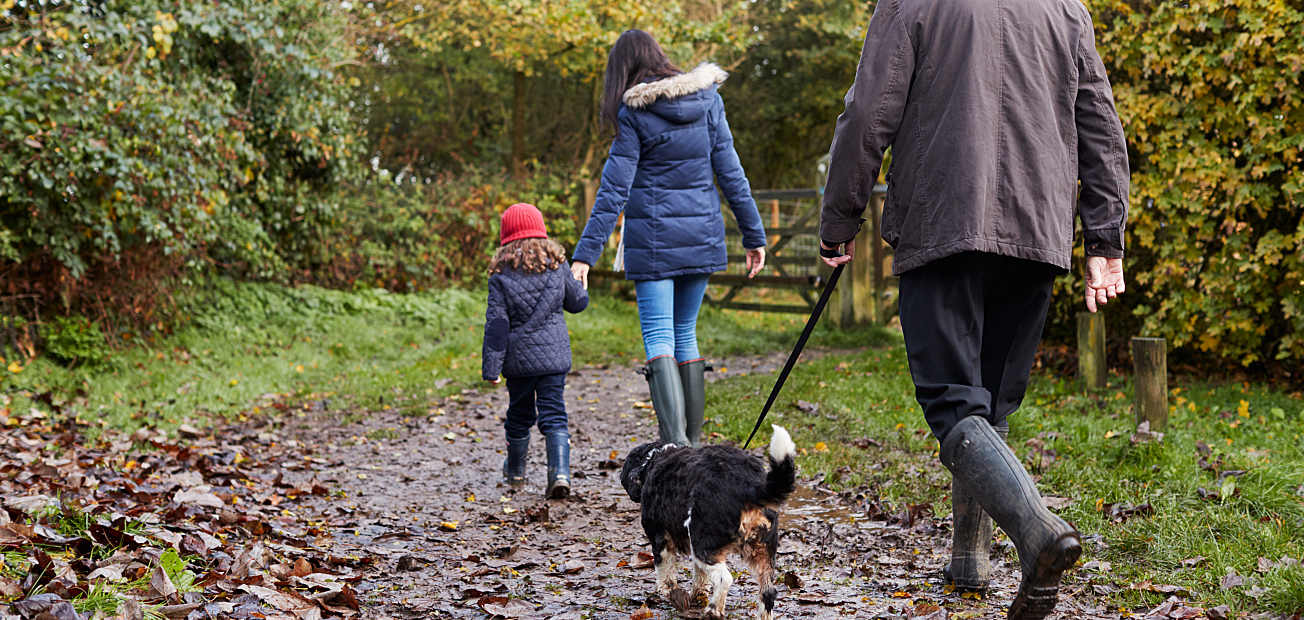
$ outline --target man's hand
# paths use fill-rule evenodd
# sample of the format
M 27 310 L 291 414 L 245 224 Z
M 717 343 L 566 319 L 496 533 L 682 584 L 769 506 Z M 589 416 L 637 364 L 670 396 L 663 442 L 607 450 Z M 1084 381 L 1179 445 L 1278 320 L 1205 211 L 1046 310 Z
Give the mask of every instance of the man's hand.
M 571 268 L 572 274 L 575 279 L 581 281 L 583 289 L 587 291 L 588 285 L 588 275 L 590 268 L 589 264 L 577 261 L 572 263 Z
M 1103 305 L 1125 291 L 1125 286 L 1122 259 L 1093 256 L 1088 256 L 1086 264 L 1086 304 L 1089 311 L 1093 313 L 1097 311 L 1097 305 Z
M 752 278 L 756 276 L 764 266 L 765 262 L 765 247 L 746 250 L 746 268 L 748 272 L 748 277 Z
M 835 258 L 820 257 L 825 264 L 831 267 L 835 267 L 851 262 L 855 249 L 855 239 L 844 244 L 845 248 L 843 255 Z M 820 245 L 822 249 L 829 250 L 833 250 L 837 248 L 826 245 L 821 239 Z

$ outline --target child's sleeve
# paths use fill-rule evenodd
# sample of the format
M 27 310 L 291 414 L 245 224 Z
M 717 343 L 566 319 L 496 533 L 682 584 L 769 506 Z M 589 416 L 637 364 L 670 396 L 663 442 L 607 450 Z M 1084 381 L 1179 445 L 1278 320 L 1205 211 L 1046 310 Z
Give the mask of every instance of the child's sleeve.
M 497 276 L 491 276 L 488 287 L 488 299 L 482 356 L 482 378 L 487 381 L 493 381 L 498 378 L 502 370 L 510 334 L 510 325 L 507 317 L 501 279 Z
M 563 309 L 568 312 L 573 313 L 578 313 L 586 309 L 589 302 L 589 298 L 580 281 L 571 276 L 568 268 L 563 275 L 566 288 L 563 304 Z

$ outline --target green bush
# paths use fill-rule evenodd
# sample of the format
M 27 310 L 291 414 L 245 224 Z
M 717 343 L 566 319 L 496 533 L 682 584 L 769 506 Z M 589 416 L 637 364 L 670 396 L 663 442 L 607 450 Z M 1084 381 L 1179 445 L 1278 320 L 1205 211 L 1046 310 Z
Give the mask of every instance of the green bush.
M 1111 309 L 1111 332 L 1166 337 L 1183 357 L 1212 357 L 1249 366 L 1267 363 L 1296 367 L 1304 348 L 1304 164 L 1304 110 L 1299 76 L 1304 65 L 1304 13 L 1297 2 L 1197 0 L 1175 3 L 1111 0 L 1088 0 L 1096 25 L 1098 48 L 1107 65 L 1128 140 L 1133 171 L 1126 268 L 1133 288 L 1118 302 L 1131 318 Z M 1071 329 L 1073 312 L 1081 307 L 1081 271 L 1063 284 L 1057 305 L 1057 323 Z
M 105 338 L 98 324 L 79 316 L 57 317 L 46 331 L 45 340 L 45 351 L 54 358 L 66 364 L 96 365 L 103 361 L 109 354 Z
M 0 13 L 0 48 L 7 77 L 0 86 L 0 255 L 29 264 L 52 258 L 62 269 L 49 279 L 79 278 L 97 263 L 111 262 L 134 248 L 152 245 L 200 270 L 215 264 L 241 274 L 269 277 L 302 260 L 335 212 L 332 187 L 353 169 L 355 128 L 345 105 L 350 88 L 334 67 L 349 60 L 353 48 L 342 41 L 347 21 L 330 4 L 307 0 L 241 0 L 218 3 L 174 3 L 161 0 L 89 2 L 25 2 Z
M 436 178 L 425 184 L 395 184 L 385 174 L 345 193 L 332 230 L 320 247 L 320 258 L 304 272 L 303 279 L 334 288 L 377 287 L 399 292 L 453 285 L 471 285 L 484 281 L 489 259 L 497 247 L 501 214 L 505 208 L 520 201 L 536 205 L 543 213 L 550 238 L 572 251 L 578 238 L 577 212 L 584 195 L 581 186 L 562 174 L 539 173 L 518 182 L 504 174 L 468 169 L 459 175 Z

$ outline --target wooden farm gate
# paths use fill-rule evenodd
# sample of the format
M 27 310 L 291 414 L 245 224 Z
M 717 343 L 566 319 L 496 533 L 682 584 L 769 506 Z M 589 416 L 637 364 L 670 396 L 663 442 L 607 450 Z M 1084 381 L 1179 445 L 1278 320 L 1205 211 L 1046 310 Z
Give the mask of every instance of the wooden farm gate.
M 716 307 L 751 311 L 808 314 L 813 308 L 831 270 L 819 260 L 818 225 L 822 194 L 817 188 L 781 190 L 754 190 L 753 195 L 765 225 L 767 248 L 766 264 L 775 274 L 747 278 L 745 272 L 745 252 L 741 244 L 741 232 L 729 209 L 722 205 L 726 226 L 729 270 L 711 275 L 710 284 L 728 288 L 718 297 L 707 296 L 706 302 Z M 844 274 L 827 307 L 825 317 L 832 324 L 844 327 L 874 323 L 884 324 L 896 311 L 896 279 L 889 276 L 892 251 L 881 239 L 879 231 L 886 186 L 878 185 L 873 189 L 870 207 L 866 211 L 867 221 L 857 238 L 856 256 Z M 786 288 L 794 290 L 802 299 L 802 304 L 780 304 L 737 301 L 738 295 L 750 288 Z M 595 269 L 590 271 L 590 277 L 624 279 L 624 273 Z M 615 248 L 620 239 L 617 231 L 609 241 L 609 248 Z M 582 221 L 587 221 L 588 211 L 586 207 L 581 213 Z

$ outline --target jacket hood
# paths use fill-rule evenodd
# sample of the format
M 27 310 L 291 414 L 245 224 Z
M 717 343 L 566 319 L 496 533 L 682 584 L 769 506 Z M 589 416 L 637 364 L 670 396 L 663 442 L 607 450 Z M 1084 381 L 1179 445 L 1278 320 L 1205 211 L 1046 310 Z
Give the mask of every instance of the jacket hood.
M 645 109 L 669 121 L 677 123 L 690 123 L 702 118 L 713 102 L 714 87 L 727 79 L 728 74 L 714 63 L 703 63 L 690 72 L 651 82 L 636 85 L 625 92 L 623 96 L 624 105 L 632 109 Z

